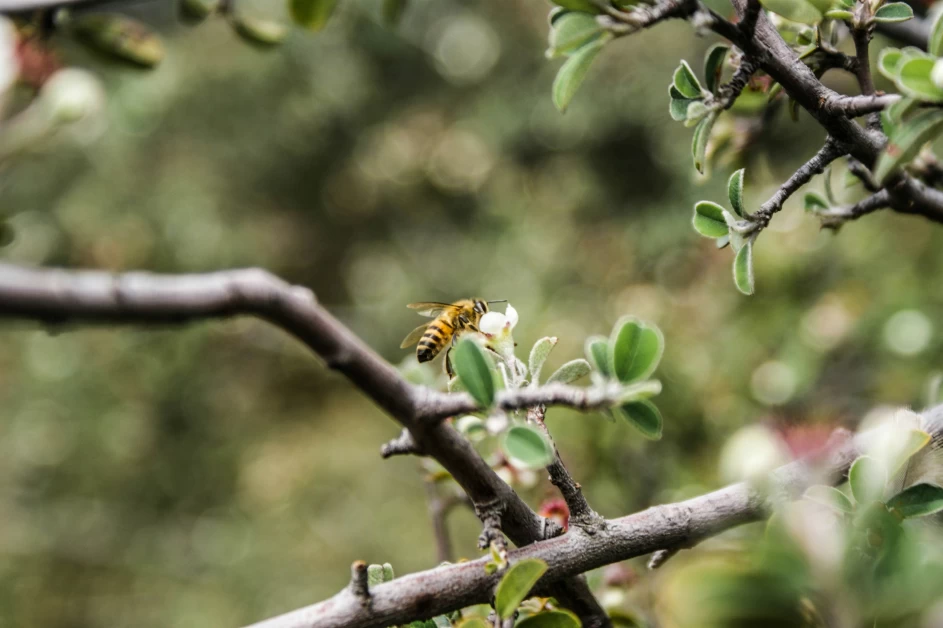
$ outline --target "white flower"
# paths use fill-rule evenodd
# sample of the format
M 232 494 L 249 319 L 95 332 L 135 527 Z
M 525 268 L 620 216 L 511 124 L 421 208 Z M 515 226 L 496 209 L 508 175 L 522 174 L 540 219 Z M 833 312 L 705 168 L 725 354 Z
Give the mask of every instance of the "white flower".
M 479 322 L 479 327 L 480 331 L 490 338 L 503 334 L 510 334 L 513 329 L 517 324 L 519 317 L 515 308 L 508 303 L 504 314 L 498 312 L 490 311 L 483 315 Z

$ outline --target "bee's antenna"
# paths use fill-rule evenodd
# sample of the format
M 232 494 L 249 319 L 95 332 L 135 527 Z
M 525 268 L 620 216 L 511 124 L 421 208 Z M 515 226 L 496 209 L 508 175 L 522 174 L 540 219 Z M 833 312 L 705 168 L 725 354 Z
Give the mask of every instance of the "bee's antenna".
M 497 303 L 506 303 L 509 301 L 505 300 L 490 300 L 492 301 L 487 301 L 488 304 Z

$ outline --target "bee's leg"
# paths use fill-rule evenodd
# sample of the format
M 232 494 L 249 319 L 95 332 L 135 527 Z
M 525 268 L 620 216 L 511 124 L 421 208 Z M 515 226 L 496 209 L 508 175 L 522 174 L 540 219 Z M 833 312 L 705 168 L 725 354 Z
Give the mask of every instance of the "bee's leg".
M 444 360 L 444 364 L 447 375 L 450 380 L 455 377 L 454 371 L 453 371 L 450 359 L 450 354 L 452 347 L 450 346 L 446 351 Z M 454 346 L 454 339 L 453 344 Z

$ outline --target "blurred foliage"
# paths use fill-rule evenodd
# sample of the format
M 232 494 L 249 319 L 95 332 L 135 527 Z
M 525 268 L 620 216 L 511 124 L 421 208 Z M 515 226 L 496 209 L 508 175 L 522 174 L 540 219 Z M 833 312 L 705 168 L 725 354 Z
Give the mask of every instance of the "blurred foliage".
M 690 131 L 670 121 L 664 90 L 680 59 L 699 59 L 715 38 L 695 39 L 686 23 L 672 22 L 605 47 L 564 116 L 555 111 L 549 92 L 559 62 L 545 60 L 548 3 L 537 0 L 413 0 L 394 29 L 384 26 L 380 0 L 344 1 L 320 34 L 292 31 L 280 48 L 247 47 L 221 19 L 187 26 L 168 2 L 133 4 L 127 12 L 164 35 L 165 59 L 151 72 L 110 63 L 63 37 L 51 40 L 62 63 L 92 68 L 107 84 L 106 125 L 7 165 L 0 180 L 0 217 L 6 226 L 0 260 L 20 263 L 184 273 L 256 265 L 313 288 L 321 302 L 389 360 L 415 363 L 397 344 L 415 322 L 406 302 L 472 296 L 512 300 L 521 315 L 515 336 L 524 348 L 547 334 L 560 338 L 546 371 L 583 355 L 583 341 L 628 313 L 656 323 L 668 341 L 660 370 L 663 440 L 644 442 L 628 424 L 552 409 L 547 422 L 567 464 L 601 514 L 613 516 L 703 492 L 721 482 L 715 471 L 723 442 L 740 426 L 760 422 L 781 433 L 793 453 L 820 443 L 834 425 L 852 422 L 879 404 L 916 404 L 943 347 L 939 326 L 943 297 L 929 285 L 943 263 L 942 231 L 919 219 L 879 212 L 832 235 L 802 213 L 798 198 L 776 217 L 753 258 L 761 283 L 749 300 L 731 286 L 730 256 L 691 231 L 691 206 L 700 198 L 725 198 L 728 167 L 702 181 L 691 170 Z M 79 329 L 5 325 L 0 353 L 0 625 L 48 627 L 237 625 L 326 598 L 346 584 L 352 560 L 391 564 L 404 574 L 436 563 L 417 460 L 380 460 L 378 449 L 398 428 L 343 380 L 329 373 L 291 338 L 255 320 L 237 320 L 170 329 Z M 755 208 L 820 144 L 823 132 L 804 115 L 796 124 L 781 110 L 746 154 L 745 206 Z M 449 519 L 459 556 L 476 556 L 477 520 L 458 507 Z M 541 476 L 524 493 L 534 505 L 557 494 Z M 594 573 L 595 581 L 636 582 L 629 566 Z M 846 77 L 827 77 L 838 90 L 854 91 Z M 446 383 L 438 361 L 424 375 Z

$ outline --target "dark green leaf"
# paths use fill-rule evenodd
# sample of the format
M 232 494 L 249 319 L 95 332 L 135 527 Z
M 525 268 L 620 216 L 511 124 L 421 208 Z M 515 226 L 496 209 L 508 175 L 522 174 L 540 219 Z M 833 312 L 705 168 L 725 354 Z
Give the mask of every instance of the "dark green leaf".
M 528 365 L 529 369 L 530 381 L 535 384 L 539 382 L 539 376 L 544 363 L 557 342 L 557 337 L 544 337 L 537 341 L 530 352 Z
M 911 518 L 929 515 L 943 510 L 943 488 L 934 484 L 922 483 L 910 487 L 890 499 L 887 503 L 888 508 L 896 510 L 905 518 Z
M 893 22 L 902 22 L 913 18 L 914 15 L 913 10 L 909 5 L 903 2 L 892 2 L 880 7 L 875 13 L 874 18 L 876 22 L 892 23 Z
M 591 365 L 604 376 L 610 376 L 611 372 L 609 364 L 609 357 L 608 339 L 601 336 L 594 336 L 587 339 L 585 346 L 585 352 L 588 360 Z
M 687 62 L 682 60 L 673 77 L 673 86 L 686 98 L 695 99 L 703 97 L 703 91 L 700 84 Z
M 669 113 L 673 120 L 678 121 L 685 121 L 688 117 L 688 110 L 691 104 L 699 101 L 695 99 L 681 99 L 671 98 L 669 105 Z
M 662 437 L 663 421 L 661 414 L 655 405 L 651 402 L 647 400 L 640 400 L 619 406 L 616 410 L 617 414 L 634 426 L 645 437 L 651 440 L 658 440 Z
M 858 504 L 867 504 L 882 497 L 887 480 L 887 472 L 883 465 L 877 460 L 869 456 L 860 456 L 851 466 L 848 478 L 852 494 Z
M 853 504 L 846 495 L 834 487 L 823 485 L 816 485 L 808 488 L 802 497 L 825 506 L 839 513 L 852 513 L 854 509 Z
M 546 571 L 548 567 L 544 561 L 537 559 L 524 559 L 512 564 L 496 588 L 494 607 L 499 617 L 503 619 L 511 618 L 520 604 L 528 595 L 531 590 L 540 578 Z
M 648 377 L 657 367 L 662 355 L 664 347 L 663 336 L 658 328 L 641 322 L 633 317 L 625 317 L 618 322 L 614 329 L 609 343 L 611 372 L 623 383 L 631 383 Z
M 754 291 L 754 276 L 752 258 L 753 241 L 747 241 L 745 245 L 738 250 L 733 263 L 733 272 L 735 284 L 739 291 L 746 295 L 752 295 Z
M 741 168 L 732 174 L 728 181 L 728 197 L 734 211 L 739 216 L 743 218 L 746 214 L 743 203 L 743 185 L 745 169 Z
M 527 468 L 536 469 L 545 467 L 553 461 L 555 452 L 545 436 L 536 429 L 527 425 L 515 425 L 510 428 L 503 439 L 503 450 L 508 457 L 518 464 Z
M 920 112 L 900 128 L 888 142 L 878 159 L 874 169 L 874 177 L 880 185 L 884 185 L 893 173 L 899 168 L 910 162 L 918 153 L 922 146 L 936 137 L 943 129 L 943 112 L 935 110 Z
M 595 14 L 600 12 L 600 9 L 590 0 L 551 0 L 557 5 L 566 9 Z
M 805 193 L 804 200 L 804 208 L 806 212 L 815 213 L 823 210 L 827 210 L 829 207 L 827 200 L 817 193 L 813 192 Z
M 572 54 L 558 71 L 552 87 L 552 98 L 555 106 L 561 112 L 565 112 L 569 104 L 585 78 L 591 64 L 603 46 L 605 40 L 601 38 L 590 42 Z
M 184 12 L 190 17 L 198 19 L 203 19 L 216 12 L 219 8 L 221 4 L 221 0 L 182 0 L 181 6 Z
M 724 61 L 729 50 L 728 46 L 721 44 L 716 44 L 710 48 L 705 56 L 704 73 L 706 86 L 709 91 L 716 94 L 720 84 Z
M 694 229 L 703 236 L 711 238 L 717 238 L 727 236 L 729 230 L 723 215 L 724 211 L 722 207 L 710 201 L 699 201 L 694 208 L 694 214 L 692 222 Z
M 164 49 L 160 38 L 142 23 L 123 15 L 102 13 L 94 13 L 76 16 L 71 23 L 72 31 L 79 41 L 105 54 L 144 67 L 154 67 L 164 58 Z
M 289 0 L 289 9 L 292 17 L 296 24 L 312 31 L 320 31 L 327 23 L 337 4 L 337 0 Z
M 450 354 L 453 368 L 459 379 L 467 391 L 482 407 L 487 408 L 493 406 L 495 395 L 495 385 L 491 367 L 491 362 L 477 342 L 469 338 L 464 338 L 458 342 Z
M 695 128 L 692 144 L 692 153 L 695 167 L 699 173 L 703 174 L 706 163 L 706 151 L 711 131 L 717 116 L 717 112 L 712 112 L 701 120 Z
M 576 380 L 589 374 L 591 370 L 590 363 L 583 359 L 575 359 L 564 364 L 548 378 L 546 384 L 557 383 L 569 384 Z
M 580 628 L 582 625 L 579 619 L 569 611 L 565 610 L 552 610 L 542 612 L 524 619 L 517 623 L 515 628 Z

